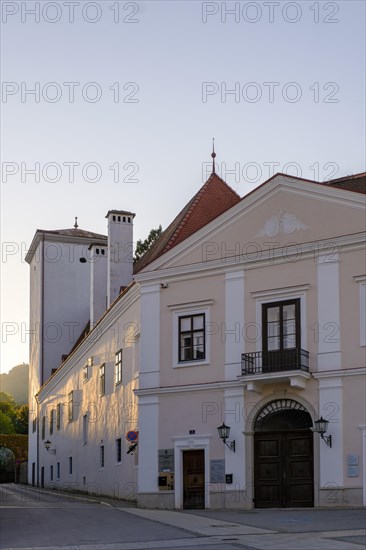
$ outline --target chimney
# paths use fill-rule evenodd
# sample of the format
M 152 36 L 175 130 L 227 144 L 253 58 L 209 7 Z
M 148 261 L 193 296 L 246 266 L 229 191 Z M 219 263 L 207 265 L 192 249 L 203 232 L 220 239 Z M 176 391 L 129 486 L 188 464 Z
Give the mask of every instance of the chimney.
M 132 282 L 133 266 L 133 221 L 135 214 L 127 211 L 112 210 L 107 213 L 108 223 L 108 264 L 107 287 L 107 307 L 112 303 L 119 294 L 121 287 L 126 287 Z
M 108 257 L 108 249 L 106 245 L 96 243 L 89 246 L 90 254 L 91 277 L 90 284 L 90 319 L 91 327 L 96 324 L 106 310 L 107 304 L 107 285 Z

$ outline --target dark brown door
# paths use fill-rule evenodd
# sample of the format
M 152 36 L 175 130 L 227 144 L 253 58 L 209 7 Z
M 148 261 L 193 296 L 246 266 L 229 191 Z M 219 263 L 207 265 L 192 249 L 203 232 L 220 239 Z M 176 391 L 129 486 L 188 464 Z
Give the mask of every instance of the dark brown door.
M 204 470 L 204 450 L 196 450 L 192 451 L 183 451 L 183 509 L 204 509 L 205 505 L 205 485 L 204 481 L 205 477 Z
M 272 507 L 313 507 L 313 433 L 309 430 L 299 431 L 255 434 L 255 507 L 261 508 Z

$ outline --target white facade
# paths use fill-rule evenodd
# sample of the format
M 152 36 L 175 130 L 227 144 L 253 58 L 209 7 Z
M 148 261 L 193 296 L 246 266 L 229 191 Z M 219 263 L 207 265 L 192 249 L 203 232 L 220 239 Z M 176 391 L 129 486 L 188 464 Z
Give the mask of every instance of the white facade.
M 139 505 L 165 508 L 214 507 L 239 508 L 293 506 L 341 506 L 366 504 L 365 401 L 365 341 L 361 327 L 365 320 L 364 288 L 365 278 L 365 196 L 356 192 L 278 175 L 158 257 L 128 280 L 127 268 L 108 262 L 107 279 L 104 262 L 93 274 L 85 301 L 89 306 L 93 290 L 101 298 L 106 280 L 108 301 L 118 297 L 103 316 L 100 309 L 91 316 L 100 320 L 72 352 L 55 374 L 40 389 L 40 346 L 34 341 L 31 356 L 32 396 L 37 392 L 38 430 L 30 438 L 30 477 L 33 461 L 39 485 L 74 488 L 138 501 Z M 109 228 L 108 242 L 132 243 L 130 225 L 114 227 L 110 216 L 129 215 L 118 210 L 108 213 Z M 33 276 L 31 259 L 31 319 L 39 318 L 42 305 L 39 277 Z M 329 421 L 326 435 L 332 435 L 331 448 L 312 430 L 320 416 Z M 223 422 L 232 428 L 227 446 L 219 439 L 217 429 Z M 138 445 L 132 449 L 125 435 L 131 431 L 138 432 Z M 56 427 L 56 409 L 62 410 L 62 423 Z M 45 449 L 44 441 L 50 440 L 52 453 Z M 235 452 L 229 446 L 235 439 Z

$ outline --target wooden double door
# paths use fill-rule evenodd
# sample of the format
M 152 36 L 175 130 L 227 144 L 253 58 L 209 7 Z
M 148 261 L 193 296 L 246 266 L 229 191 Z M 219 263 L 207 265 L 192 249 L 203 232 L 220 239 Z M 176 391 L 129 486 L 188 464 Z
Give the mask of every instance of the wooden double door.
M 190 451 L 183 451 L 183 509 L 205 509 L 205 482 L 204 459 L 204 450 L 194 450 Z
M 255 493 L 255 507 L 259 508 L 280 507 L 312 507 L 314 502 L 313 453 L 313 434 L 310 429 L 293 431 L 258 433 L 254 435 L 255 453 L 254 473 L 255 479 L 254 487 Z

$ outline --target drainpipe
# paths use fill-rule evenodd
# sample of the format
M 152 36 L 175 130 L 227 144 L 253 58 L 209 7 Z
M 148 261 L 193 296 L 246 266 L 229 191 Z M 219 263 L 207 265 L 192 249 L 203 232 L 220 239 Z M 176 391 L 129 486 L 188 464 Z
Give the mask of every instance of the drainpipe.
M 38 488 L 39 486 L 39 424 L 39 402 L 37 397 L 36 396 L 37 411 L 36 436 L 37 441 L 36 446 L 36 458 L 37 478 L 37 482 L 36 484 Z

